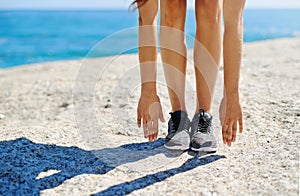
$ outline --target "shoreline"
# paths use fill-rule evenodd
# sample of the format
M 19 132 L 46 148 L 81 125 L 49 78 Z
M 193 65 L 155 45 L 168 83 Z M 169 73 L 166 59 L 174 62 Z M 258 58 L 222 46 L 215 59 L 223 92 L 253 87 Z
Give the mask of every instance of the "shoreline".
M 48 64 L 49 63 L 63 62 L 74 61 L 81 61 L 84 59 L 86 59 L 86 57 L 79 57 L 77 58 L 65 59 L 61 59 L 50 61 L 39 62 L 35 63 L 25 64 L 14 65 L 9 67 L 1 68 L 0 69 L 1 70 L 11 69 L 23 66 L 29 66 L 40 65 L 46 63 Z M 247 45 L 255 43 L 266 42 L 283 40 L 287 40 L 300 39 L 300 36 L 295 36 L 293 37 L 287 37 L 275 38 L 271 38 L 259 40 L 247 42 L 244 42 L 244 46 Z M 87 59 L 96 59 L 107 58 L 116 56 L 120 56 L 118 55 L 108 55 L 110 56 L 94 57 L 90 57 Z M 139 53 L 130 53 L 128 54 L 120 54 L 123 55 L 136 55 Z M 186 49 L 190 52 L 192 51 L 192 48 L 190 48 Z M 158 53 L 159 55 L 161 54 L 159 53 Z
M 111 57 L 87 59 L 87 62 L 94 66 L 110 61 L 110 65 L 105 68 L 92 93 L 94 102 L 94 112 L 99 124 L 99 128 L 87 133 L 81 131 L 75 118 L 76 104 L 80 101 L 85 104 L 89 95 L 84 94 L 74 101 L 74 85 L 80 66 L 80 60 L 50 62 L 20 66 L 7 69 L 0 69 L 0 114 L 5 115 L 0 120 L 0 152 L 3 157 L 0 161 L 3 186 L 0 189 L 0 193 L 14 193 L 56 195 L 84 195 L 97 193 L 112 195 L 117 192 L 138 195 L 161 193 L 159 194 L 240 195 L 241 191 L 247 195 L 299 195 L 299 151 L 298 147 L 300 123 L 300 91 L 299 87 L 300 69 L 300 38 L 285 38 L 281 39 L 248 43 L 244 45 L 243 63 L 241 71 L 240 89 L 244 120 L 244 133 L 237 135 L 237 142 L 230 148 L 223 145 L 221 139 L 221 133 L 218 120 L 218 105 L 221 93 L 218 86 L 213 108 L 215 131 L 218 141 L 218 150 L 216 154 L 195 156 L 186 152 L 174 157 L 162 148 L 157 153 L 154 149 L 163 144 L 163 139 L 153 143 L 145 143 L 142 130 L 136 128 L 135 117 L 136 107 L 139 96 L 139 78 L 137 54 L 123 55 L 112 59 Z M 193 95 L 193 66 L 188 62 L 187 78 L 188 110 L 192 113 L 194 108 Z M 170 107 L 166 87 L 159 83 L 158 91 L 163 107 L 164 116 L 168 121 Z M 167 123 L 160 123 L 159 137 L 164 138 L 166 134 Z M 136 152 L 137 156 L 122 153 L 124 148 Z M 163 73 L 160 64 L 157 77 L 163 81 Z M 85 126 L 89 126 L 90 120 L 82 117 Z M 106 137 L 109 141 L 102 141 Z

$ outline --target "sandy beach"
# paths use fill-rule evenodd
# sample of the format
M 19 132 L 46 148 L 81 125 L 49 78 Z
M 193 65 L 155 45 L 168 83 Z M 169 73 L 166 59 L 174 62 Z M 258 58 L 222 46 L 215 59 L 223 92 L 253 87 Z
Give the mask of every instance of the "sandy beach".
M 300 38 L 288 38 L 249 43 L 244 44 L 244 50 L 240 89 L 244 120 L 244 133 L 237 136 L 237 140 L 230 149 L 221 142 L 221 131 L 218 119 L 218 109 L 222 91 L 222 68 L 220 71 L 215 93 L 213 109 L 215 133 L 218 139 L 218 151 L 214 154 L 196 154 L 192 152 L 170 152 L 162 146 L 167 130 L 167 122 L 160 125 L 159 140 L 149 143 L 143 138 L 143 131 L 136 126 L 136 108 L 139 96 L 139 75 L 137 54 L 79 60 L 49 62 L 0 70 L 0 195 L 88 195 L 92 194 L 101 195 L 258 195 L 299 195 L 299 154 L 300 128 L 299 124 L 300 114 Z M 190 118 L 193 114 L 195 97 L 193 65 L 189 61 L 187 73 L 187 106 Z M 160 63 L 158 67 L 159 91 L 165 118 L 169 119 L 170 105 Z M 81 83 L 90 83 L 78 76 L 86 69 L 86 78 L 95 81 L 94 86 L 90 85 L 91 91 L 77 88 Z M 92 69 L 100 73 L 97 78 L 93 78 Z M 94 114 L 96 121 L 89 120 L 89 112 Z M 83 110 L 87 104 L 92 110 Z

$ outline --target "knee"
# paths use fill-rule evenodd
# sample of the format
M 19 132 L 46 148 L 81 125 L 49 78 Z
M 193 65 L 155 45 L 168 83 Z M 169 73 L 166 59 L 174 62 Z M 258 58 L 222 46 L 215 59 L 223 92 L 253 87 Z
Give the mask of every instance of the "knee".
M 146 13 L 140 12 L 139 15 L 139 25 L 156 25 L 157 17 L 157 12 L 154 12 L 154 11 L 150 13 Z
M 185 15 L 185 1 L 183 0 L 165 0 L 164 6 L 161 9 L 161 21 L 162 25 L 170 27 L 178 28 L 179 27 L 184 26 Z
M 200 4 L 197 9 L 200 9 L 196 11 L 200 12 L 199 13 L 199 19 L 203 22 L 210 25 L 217 25 L 221 22 L 222 16 L 222 1 L 220 0 L 197 0 L 195 1 L 200 1 L 199 4 Z
M 229 1 L 226 1 L 226 5 L 224 2 L 224 11 L 223 9 L 224 15 L 224 24 L 225 26 L 234 27 L 238 27 L 242 25 L 243 21 L 243 13 L 245 4 L 245 0 L 233 0 Z
M 243 23 L 243 13 L 238 11 L 232 11 L 229 13 L 224 14 L 224 26 L 227 27 L 235 27 L 233 28 L 241 26 Z
M 227 19 L 225 20 L 224 18 L 224 25 L 225 29 L 237 29 L 237 30 L 243 26 L 243 21 L 242 17 L 237 16 L 231 19 Z

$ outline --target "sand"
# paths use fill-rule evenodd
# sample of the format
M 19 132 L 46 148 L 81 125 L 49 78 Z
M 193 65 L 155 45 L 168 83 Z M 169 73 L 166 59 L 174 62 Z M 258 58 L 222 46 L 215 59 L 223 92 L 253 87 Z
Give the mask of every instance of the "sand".
M 139 75 L 137 54 L 91 59 L 53 62 L 22 66 L 8 69 L 0 69 L 0 157 L 0 194 L 85 195 L 95 194 L 102 195 L 239 195 L 299 195 L 299 151 L 300 129 L 299 125 L 300 113 L 300 83 L 300 38 L 290 38 L 250 43 L 245 44 L 240 89 L 244 120 L 244 132 L 230 148 L 222 144 L 218 115 L 218 106 L 221 96 L 222 69 L 220 70 L 213 107 L 215 130 L 219 143 L 216 154 L 196 154 L 192 152 L 170 152 L 162 147 L 166 133 L 167 123 L 160 124 L 159 141 L 148 143 L 143 137 L 143 133 L 135 124 L 137 102 L 139 97 Z M 187 88 L 189 116 L 193 115 L 195 95 L 192 64 L 189 62 L 187 74 L 188 79 Z M 164 114 L 167 120 L 170 107 L 162 71 L 159 64 L 158 77 L 160 82 L 159 89 Z M 101 66 L 109 62 L 104 71 Z

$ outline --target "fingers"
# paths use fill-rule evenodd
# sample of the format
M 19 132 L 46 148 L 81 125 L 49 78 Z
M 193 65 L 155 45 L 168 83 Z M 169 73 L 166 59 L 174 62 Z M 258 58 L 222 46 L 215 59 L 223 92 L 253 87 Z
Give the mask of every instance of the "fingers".
M 141 126 L 141 116 L 139 112 L 137 114 L 137 124 L 140 129 Z
M 153 125 L 152 120 L 149 120 L 147 123 L 148 133 L 148 137 L 149 141 L 152 141 L 153 139 Z
M 227 124 L 225 123 L 223 123 L 222 128 L 222 135 L 223 143 L 226 144 L 227 132 L 226 134 L 227 130 Z
M 158 135 L 158 118 L 154 120 L 152 120 L 146 121 L 148 120 L 143 120 L 144 137 L 147 138 L 148 138 L 149 141 L 153 141 L 157 139 Z
M 142 124 L 144 133 L 144 138 L 147 138 L 149 141 L 153 141 L 157 139 L 158 135 L 158 118 L 155 118 L 153 121 L 149 115 L 147 118 L 142 118 L 142 120 L 138 117 L 138 120 L 142 121 Z
M 148 116 L 144 115 L 143 119 L 143 123 L 144 137 L 149 139 L 151 142 L 152 138 L 153 127 L 151 118 L 148 114 Z
M 144 133 L 144 137 L 149 139 L 149 141 L 152 141 L 158 138 L 158 121 L 160 120 L 163 122 L 165 122 L 163 115 L 162 109 L 159 98 L 158 96 L 149 96 L 151 97 L 145 96 L 141 96 L 141 97 L 138 104 L 137 113 L 137 124 L 140 128 L 142 123 Z
M 143 118 L 143 125 L 144 137 L 147 138 L 148 138 L 148 131 L 147 122 L 145 118 Z
M 157 139 L 158 133 L 158 119 L 154 119 L 156 120 L 153 120 L 153 138 L 151 139 L 156 140 Z
M 160 122 L 165 122 L 165 121 L 162 110 L 161 110 L 159 114 L 159 119 L 162 121 Z
M 243 121 L 241 117 L 238 122 L 239 122 L 239 132 L 242 133 L 243 131 Z
M 228 146 L 231 146 L 232 132 L 232 123 L 231 121 L 227 128 L 226 134 L 227 138 L 226 136 L 226 142 Z
M 239 123 L 239 129 L 241 133 L 242 127 L 243 129 L 241 120 L 234 120 L 228 121 L 230 120 L 225 120 L 222 126 L 222 135 L 223 143 L 229 145 L 227 146 L 231 146 L 232 142 L 234 142 L 236 141 L 237 129 L 237 123 Z
M 152 125 L 151 133 L 148 129 L 149 135 L 149 141 L 153 141 L 157 139 L 158 135 L 158 118 L 153 120 L 152 119 L 152 124 L 151 127 Z
M 239 126 L 239 132 L 242 133 L 243 128 L 242 115 L 243 117 L 242 110 L 242 109 L 240 105 L 238 97 L 234 98 L 236 99 L 229 99 L 230 101 L 226 103 L 226 99 L 224 102 L 224 98 L 222 99 L 221 104 L 219 109 L 220 119 L 222 126 L 222 135 L 223 143 L 226 145 L 231 146 L 232 142 L 236 142 L 237 133 L 237 129 Z
M 232 135 L 231 142 L 235 142 L 236 138 L 237 126 L 237 122 L 235 121 L 232 126 Z

